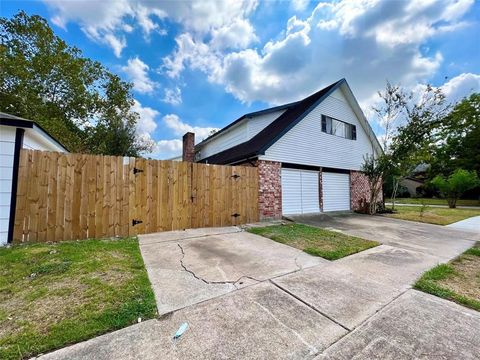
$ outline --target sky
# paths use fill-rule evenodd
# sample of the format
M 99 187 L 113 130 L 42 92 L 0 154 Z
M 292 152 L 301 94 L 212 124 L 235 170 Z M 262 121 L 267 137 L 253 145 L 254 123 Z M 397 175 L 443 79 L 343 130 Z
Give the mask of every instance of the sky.
M 127 81 L 133 82 L 134 108 L 141 116 L 136 128 L 138 134 L 155 141 L 155 149 L 148 157 L 166 159 L 181 154 L 181 136 L 188 131 L 195 131 L 197 143 L 213 130 L 221 128 L 246 113 L 301 99 L 342 78 L 346 79 L 379 138 L 383 130 L 380 121 L 372 117 L 371 106 L 378 101 L 377 92 L 385 87 L 386 80 L 414 91 L 421 89 L 428 83 L 441 88 L 449 101 L 455 102 L 480 88 L 480 0 L 396 0 L 280 1 L 234 0 L 189 2 L 185 1 L 123 0 L 61 0 L 23 1 L 1 0 L 1 17 L 10 17 L 21 10 L 44 17 L 58 36 L 82 50 L 84 55 L 100 62 Z

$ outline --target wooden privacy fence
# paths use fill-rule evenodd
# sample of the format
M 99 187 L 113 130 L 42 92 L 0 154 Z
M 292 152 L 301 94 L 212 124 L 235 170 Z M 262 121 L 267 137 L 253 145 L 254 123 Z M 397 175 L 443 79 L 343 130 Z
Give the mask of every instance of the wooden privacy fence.
M 53 241 L 133 235 L 190 228 L 236 225 L 244 223 L 258 221 L 258 169 L 251 167 L 211 165 L 170 161 L 148 160 L 144 159 L 37 151 L 21 149 L 13 242 L 38 241 Z

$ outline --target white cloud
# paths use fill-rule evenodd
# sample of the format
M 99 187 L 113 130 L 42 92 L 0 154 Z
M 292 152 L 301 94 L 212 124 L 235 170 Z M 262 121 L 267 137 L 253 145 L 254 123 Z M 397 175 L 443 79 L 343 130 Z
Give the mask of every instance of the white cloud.
M 104 0 L 100 1 L 82 0 L 44 0 L 49 6 L 53 13 L 51 19 L 53 23 L 65 29 L 68 22 L 75 22 L 79 24 L 83 32 L 94 41 L 108 45 L 113 49 L 116 56 L 120 58 L 123 48 L 127 45 L 122 32 L 132 32 L 132 22 L 143 31 L 145 39 L 148 40 L 151 32 L 156 31 L 161 34 L 166 34 L 166 30 L 161 28 L 155 18 L 162 20 L 167 18 L 182 25 L 185 30 L 204 35 L 217 30 L 220 35 L 226 32 L 219 30 L 223 27 L 231 27 L 235 22 L 239 22 L 232 30 L 237 33 L 242 32 L 238 46 L 243 45 L 254 38 L 250 32 L 249 24 L 241 23 L 241 21 L 253 12 L 257 6 L 257 0 L 233 0 L 173 1 L 129 0 Z
M 466 24 L 460 19 L 470 8 L 473 2 L 449 0 L 423 2 L 413 1 L 344 0 L 330 3 L 319 3 L 308 18 L 302 19 L 295 16 L 288 20 L 285 30 L 279 37 L 266 43 L 263 47 L 258 49 L 248 48 L 236 50 L 228 49 L 221 51 L 214 47 L 210 39 L 183 33 L 176 38 L 178 48 L 169 56 L 165 57 L 163 67 L 167 75 L 177 78 L 186 67 L 204 72 L 210 82 L 220 84 L 242 102 L 250 102 L 259 100 L 274 104 L 295 100 L 307 95 L 332 82 L 344 77 L 348 80 L 360 101 L 365 101 L 384 86 L 385 79 L 411 86 L 427 81 L 436 73 L 443 61 L 440 51 L 432 54 L 421 47 L 426 41 L 440 34 L 453 31 Z
M 177 139 L 173 139 L 171 140 L 161 140 L 157 142 L 154 151 L 152 155 L 154 158 L 163 159 L 169 159 L 177 156 L 181 154 L 183 145 L 181 140 Z
M 178 105 L 182 103 L 181 90 L 178 86 L 173 88 L 165 88 L 163 101 L 170 104 L 174 105 Z
M 441 86 L 441 88 L 445 95 L 447 100 L 451 102 L 456 102 L 469 95 L 475 92 L 480 92 L 480 74 L 467 73 L 463 73 L 451 79 L 447 82 Z
M 212 32 L 212 38 L 209 45 L 214 49 L 218 50 L 221 49 L 241 49 L 245 48 L 252 43 L 257 42 L 258 40 L 253 27 L 247 19 L 235 19 L 232 23 L 214 30 Z
M 128 77 L 134 84 L 134 89 L 140 93 L 152 93 L 157 85 L 157 84 L 148 77 L 149 66 L 142 61 L 137 57 L 128 60 L 127 65 L 122 67 L 123 72 L 125 72 Z
M 132 108 L 133 111 L 139 114 L 139 119 L 136 125 L 137 134 L 150 138 L 152 132 L 154 132 L 157 127 L 157 122 L 156 124 L 155 118 L 159 115 L 158 111 L 152 108 L 148 107 L 143 107 L 140 102 L 134 99 L 134 104 Z
M 67 23 L 73 21 L 79 23 L 82 30 L 88 37 L 97 42 L 106 44 L 112 48 L 116 56 L 120 57 L 122 50 L 126 45 L 125 38 L 121 35 L 116 34 L 116 31 L 124 26 L 123 18 L 126 16 L 131 16 L 134 12 L 129 1 L 125 0 L 120 0 L 88 1 L 74 0 L 70 1 L 58 0 L 44 0 L 55 13 L 52 18 L 52 22 L 61 27 L 66 28 Z
M 218 128 L 210 127 L 203 127 L 193 126 L 184 122 L 175 114 L 169 114 L 165 116 L 164 115 L 163 120 L 166 126 L 173 131 L 174 134 L 178 136 L 183 136 L 186 132 L 191 132 L 195 133 L 195 139 L 196 143 L 200 142 L 207 137 L 214 131 L 218 131 Z
M 294 10 L 298 11 L 302 11 L 305 10 L 308 5 L 310 1 L 311 0 L 293 0 L 292 2 L 292 6 Z

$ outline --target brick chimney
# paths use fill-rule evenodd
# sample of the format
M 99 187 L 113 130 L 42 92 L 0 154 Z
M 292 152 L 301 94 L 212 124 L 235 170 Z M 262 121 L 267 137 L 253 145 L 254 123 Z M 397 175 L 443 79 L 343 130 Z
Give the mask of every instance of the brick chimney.
M 183 135 L 183 149 L 182 160 L 185 161 L 190 162 L 194 162 L 194 157 L 195 153 L 194 148 L 195 138 L 195 134 L 191 132 L 187 132 L 187 133 Z

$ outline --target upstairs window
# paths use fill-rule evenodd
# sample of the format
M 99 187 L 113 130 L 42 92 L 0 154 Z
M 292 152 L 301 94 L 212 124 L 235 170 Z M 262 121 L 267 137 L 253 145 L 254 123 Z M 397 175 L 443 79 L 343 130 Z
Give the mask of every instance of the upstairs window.
M 352 140 L 356 140 L 356 126 L 327 116 L 322 115 L 322 119 L 321 128 L 322 132 Z

